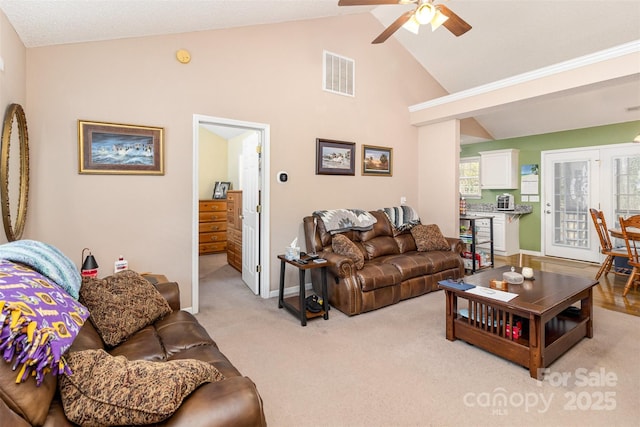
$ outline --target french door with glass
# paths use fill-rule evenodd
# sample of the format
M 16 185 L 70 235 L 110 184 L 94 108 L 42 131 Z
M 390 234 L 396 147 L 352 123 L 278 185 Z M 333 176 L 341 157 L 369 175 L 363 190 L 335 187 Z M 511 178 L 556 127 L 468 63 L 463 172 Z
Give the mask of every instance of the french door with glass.
M 618 215 L 640 214 L 640 147 L 636 144 L 622 144 L 613 146 L 596 147 L 585 149 L 547 151 L 542 153 L 542 174 L 543 178 L 542 201 L 542 224 L 543 254 L 547 255 L 600 263 L 599 242 L 588 211 L 592 207 L 603 211 L 609 227 L 616 227 Z

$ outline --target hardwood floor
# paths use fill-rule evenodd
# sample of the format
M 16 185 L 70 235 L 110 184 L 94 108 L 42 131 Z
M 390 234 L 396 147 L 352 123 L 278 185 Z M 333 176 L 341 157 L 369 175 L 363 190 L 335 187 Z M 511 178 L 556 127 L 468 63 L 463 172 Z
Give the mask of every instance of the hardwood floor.
M 631 289 L 625 298 L 622 295 L 628 276 L 617 275 L 611 272 L 600 277 L 599 284 L 594 287 L 594 304 L 607 309 L 640 317 L 640 287 Z M 575 275 L 594 278 L 599 268 L 599 264 L 575 261 L 558 258 L 523 255 L 522 266 L 528 266 L 538 270 Z M 519 255 L 508 257 L 495 256 L 496 267 L 507 265 L 520 266 Z

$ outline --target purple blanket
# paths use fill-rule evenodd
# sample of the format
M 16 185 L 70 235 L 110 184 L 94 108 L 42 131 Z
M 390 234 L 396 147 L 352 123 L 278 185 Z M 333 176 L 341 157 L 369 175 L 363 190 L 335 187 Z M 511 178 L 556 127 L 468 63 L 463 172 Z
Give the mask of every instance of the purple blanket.
M 24 382 L 29 376 L 34 376 L 37 386 L 41 384 L 46 373 L 57 375 L 70 372 L 63 355 L 71 345 L 81 327 L 89 316 L 88 310 L 60 287 L 46 277 L 26 266 L 6 260 L 0 260 L 0 354 L 5 361 L 11 364 L 12 369 L 17 372 L 16 383 Z

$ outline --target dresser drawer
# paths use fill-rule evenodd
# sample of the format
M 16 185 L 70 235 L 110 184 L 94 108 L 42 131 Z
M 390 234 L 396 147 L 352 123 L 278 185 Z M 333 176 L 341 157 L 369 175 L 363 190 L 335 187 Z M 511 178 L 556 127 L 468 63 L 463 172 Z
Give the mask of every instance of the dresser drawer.
M 199 212 L 199 222 L 222 221 L 226 221 L 227 219 L 227 214 L 226 209 L 222 211 L 212 212 Z
M 219 201 L 213 200 L 199 200 L 199 211 L 215 212 L 216 211 L 226 211 L 226 207 L 227 203 L 226 200 Z
M 226 251 L 226 242 L 219 242 L 215 243 L 200 243 L 199 246 L 199 254 L 207 253 L 222 252 Z
M 227 229 L 227 223 L 225 222 L 202 222 L 200 223 L 199 224 L 199 232 L 202 233 L 213 232 L 226 231 Z
M 232 191 L 227 193 L 227 202 L 233 202 L 240 199 L 241 197 L 241 192 L 239 191 Z
M 240 230 L 234 229 L 228 229 L 227 234 L 227 239 L 228 241 L 232 241 L 236 244 L 241 246 L 242 244 L 242 233 Z
M 199 233 L 199 243 L 207 243 L 222 242 L 226 242 L 227 238 L 225 230 L 221 232 L 215 232 Z

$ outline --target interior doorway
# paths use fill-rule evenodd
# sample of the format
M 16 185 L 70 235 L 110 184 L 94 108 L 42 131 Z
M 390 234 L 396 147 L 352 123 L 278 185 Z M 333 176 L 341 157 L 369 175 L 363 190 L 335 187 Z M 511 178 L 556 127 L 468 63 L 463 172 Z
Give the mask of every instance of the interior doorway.
M 203 195 L 200 179 L 201 134 L 203 128 L 225 140 L 233 140 L 236 136 L 240 143 L 228 151 L 233 170 L 227 173 L 233 176 L 237 188 L 242 190 L 243 209 L 241 217 L 242 225 L 242 279 L 254 293 L 265 298 L 269 298 L 269 253 L 268 249 L 269 235 L 269 125 L 201 115 L 194 115 L 193 124 L 193 167 L 194 171 L 192 260 L 192 309 L 195 314 L 199 311 L 199 262 L 198 239 L 198 204 Z

